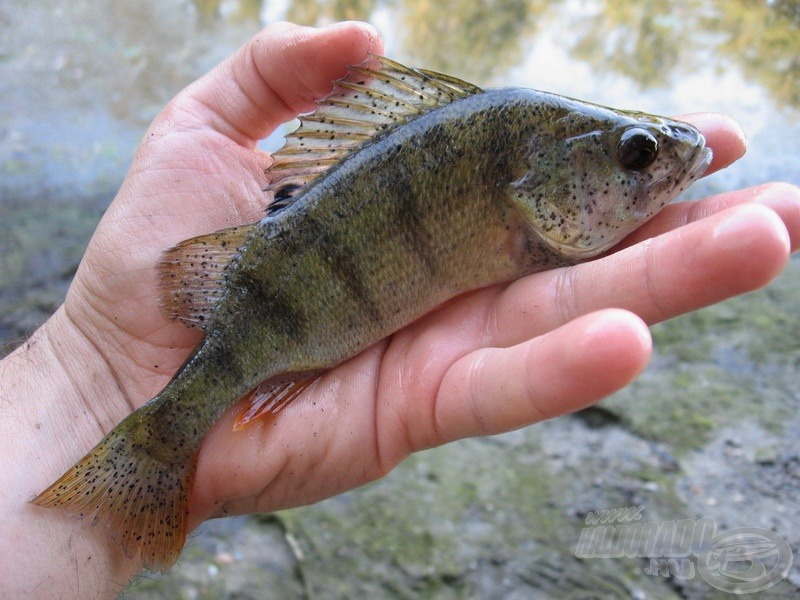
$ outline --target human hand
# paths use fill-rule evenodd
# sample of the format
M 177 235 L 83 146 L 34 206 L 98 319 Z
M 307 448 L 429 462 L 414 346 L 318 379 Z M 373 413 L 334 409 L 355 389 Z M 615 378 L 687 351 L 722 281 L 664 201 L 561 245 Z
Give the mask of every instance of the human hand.
M 361 62 L 369 51 L 381 52 L 381 43 L 373 29 L 351 23 L 336 25 L 319 31 L 282 24 L 267 28 L 231 59 L 176 97 L 160 114 L 145 136 L 120 191 L 96 230 L 62 307 L 20 347 L 0 363 L 0 473 L 8 484 L 0 495 L 0 536 L 15 551 L 0 553 L 0 597 L 114 597 L 140 567 L 139 561 L 125 558 L 118 540 L 109 539 L 106 528 L 93 526 L 64 511 L 45 511 L 29 502 L 124 417 L 164 386 L 199 339 L 199 333 L 162 319 L 157 304 L 158 287 L 155 266 L 165 248 L 191 236 L 261 218 L 266 203 L 264 170 L 270 157 L 256 149 L 256 143 L 280 124 L 315 106 L 315 100 L 330 92 L 333 80 L 346 74 L 345 65 Z
M 777 275 L 800 238 L 800 191 L 788 185 L 772 185 L 728 194 L 698 202 L 671 206 L 625 241 L 621 251 L 588 264 L 536 274 L 509 285 L 487 288 L 459 298 L 331 371 L 277 416 L 235 434 L 231 425 L 241 409 L 234 406 L 214 427 L 202 445 L 190 507 L 192 527 L 214 515 L 269 511 L 319 500 L 382 476 L 412 452 L 467 436 L 498 433 L 583 408 L 631 381 L 649 359 L 650 340 L 646 325 L 763 286 Z M 152 124 L 118 195 L 95 234 L 64 305 L 46 332 L 54 348 L 56 336 L 78 350 L 79 361 L 59 357 L 79 394 L 65 394 L 49 429 L 59 446 L 32 480 L 31 490 L 40 491 L 127 414 L 161 390 L 199 340 L 199 333 L 165 321 L 158 311 L 155 265 L 162 250 L 184 239 L 261 217 L 265 204 L 263 170 L 270 160 L 254 146 L 277 125 L 314 106 L 349 65 L 360 62 L 368 51 L 381 52 L 376 34 L 352 24 L 316 31 L 282 24 L 267 29 L 234 57 L 176 97 Z M 722 116 L 702 115 L 689 118 L 704 131 L 715 152 L 714 170 L 741 156 L 744 146 L 737 128 Z M 77 428 L 65 414 L 92 414 Z
M 766 284 L 780 271 L 788 255 L 786 226 L 775 212 L 753 205 L 715 214 L 753 193 L 744 191 L 700 203 L 673 206 L 635 235 L 642 243 L 590 264 L 533 275 L 508 286 L 496 286 L 461 298 L 326 374 L 310 391 L 273 419 L 234 434 L 231 419 L 242 410 L 235 406 L 212 430 L 202 447 L 190 508 L 193 526 L 215 514 L 261 512 L 316 501 L 382 476 L 412 452 L 468 436 L 498 433 L 582 408 L 627 384 L 646 364 L 650 351 L 650 336 L 642 320 L 655 322 Z M 263 170 L 269 159 L 254 146 L 278 124 L 312 108 L 350 64 L 360 62 L 368 51 L 380 51 L 378 38 L 353 25 L 321 32 L 281 24 L 258 37 L 240 53 L 177 97 L 152 124 L 118 196 L 94 236 L 64 309 L 112 371 L 122 393 L 88 401 L 117 403 L 120 416 L 153 396 L 167 381 L 199 339 L 196 333 L 165 322 L 157 308 L 157 290 L 153 267 L 163 249 L 183 239 L 261 217 L 265 203 Z M 745 150 L 737 127 L 721 116 L 695 116 L 715 151 L 714 169 L 727 165 Z M 692 226 L 672 231 L 679 222 L 714 212 Z M 792 218 L 798 208 L 790 204 L 786 218 Z
M 591 263 L 534 274 L 513 283 L 480 290 L 457 299 L 326 374 L 318 384 L 273 419 L 258 425 L 246 437 L 231 430 L 241 407 L 234 407 L 214 426 L 202 445 L 192 506 L 195 523 L 206 516 L 263 512 L 314 502 L 385 475 L 411 453 L 466 437 L 501 433 L 584 408 L 628 384 L 647 365 L 652 347 L 647 326 L 764 286 L 781 272 L 791 251 L 800 247 L 800 190 L 787 184 L 769 184 L 671 206 L 627 239 L 612 253 Z M 725 117 L 696 114 L 686 118 L 703 130 L 718 157 L 711 169 L 724 167 L 744 150 L 738 129 Z
M 264 512 L 319 500 L 384 475 L 412 452 L 468 436 L 497 433 L 583 408 L 630 382 L 649 359 L 650 339 L 646 326 L 629 311 L 591 312 L 612 307 L 626 309 L 653 323 L 764 285 L 780 272 L 789 252 L 788 228 L 796 239 L 800 232 L 800 208 L 797 190 L 784 185 L 737 192 L 700 202 L 673 206 L 620 246 L 627 251 L 587 265 L 537 274 L 508 286 L 498 286 L 470 294 L 414 324 L 329 373 L 306 394 L 274 418 L 256 425 L 245 435 L 232 432 L 232 422 L 242 409 L 236 406 L 215 426 L 202 447 L 190 510 L 194 525 L 211 515 Z M 743 154 L 745 144 L 737 125 L 718 115 L 695 115 L 686 118 L 704 130 L 717 156 L 709 172 L 726 166 Z M 715 214 L 745 202 L 773 205 L 774 210 L 752 206 L 727 214 Z M 738 222 L 746 232 L 719 232 Z M 673 232 L 681 224 L 703 220 L 692 227 Z M 667 231 L 669 236 L 631 247 Z

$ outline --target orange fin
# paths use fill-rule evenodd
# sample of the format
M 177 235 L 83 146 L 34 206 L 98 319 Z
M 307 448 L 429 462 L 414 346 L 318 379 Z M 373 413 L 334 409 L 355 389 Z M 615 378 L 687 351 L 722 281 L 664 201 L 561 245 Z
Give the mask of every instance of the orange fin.
M 276 414 L 286 406 L 320 378 L 322 374 L 316 373 L 308 374 L 306 373 L 294 378 L 281 377 L 273 378 L 262 383 L 249 395 L 249 406 L 237 419 L 234 425 L 234 431 L 241 430 L 256 420 L 269 414 Z
M 240 252 L 255 227 L 255 223 L 221 230 L 211 234 L 188 239 L 165 251 L 158 265 L 161 291 L 160 304 L 163 315 L 171 320 L 179 320 L 189 327 L 204 328 L 217 302 L 225 291 L 226 271 L 233 260 Z
M 168 463 L 148 452 L 139 439 L 136 419 L 129 417 L 107 435 L 95 448 L 31 502 L 37 505 L 67 509 L 81 516 L 93 516 L 92 526 L 101 521 L 109 530 L 109 534 L 120 541 L 126 555 L 132 559 L 140 551 L 142 565 L 148 570 L 166 572 L 176 561 L 184 545 L 187 533 L 187 503 L 195 471 L 196 452 L 184 460 L 176 457 Z

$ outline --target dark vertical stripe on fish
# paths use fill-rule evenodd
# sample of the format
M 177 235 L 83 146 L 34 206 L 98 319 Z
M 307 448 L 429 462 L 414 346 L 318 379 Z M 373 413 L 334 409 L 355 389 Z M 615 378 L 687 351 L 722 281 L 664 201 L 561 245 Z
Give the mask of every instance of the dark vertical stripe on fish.
M 336 280 L 344 284 L 350 293 L 351 297 L 356 301 L 362 312 L 375 322 L 381 322 L 383 318 L 378 299 L 374 297 L 371 286 L 366 282 L 362 267 L 363 261 L 358 260 L 355 250 L 347 245 L 345 241 L 339 239 L 315 220 L 311 228 L 318 233 L 316 240 L 316 248 L 323 263 L 327 265 Z M 309 217 L 309 222 L 314 220 Z
M 403 232 L 403 237 L 406 247 L 413 252 L 431 275 L 435 275 L 439 266 L 437 258 L 437 253 L 431 238 L 431 233 L 427 228 L 424 216 L 428 199 L 423 195 L 414 190 L 409 179 L 403 179 L 395 182 L 392 201 L 395 208 L 394 214 L 398 230 Z
M 302 343 L 307 336 L 307 318 L 303 310 L 303 306 L 287 294 L 286 290 L 277 285 L 273 285 L 272 280 L 262 280 L 251 283 L 251 295 L 248 304 L 259 307 L 260 311 L 269 316 L 270 329 L 279 335 L 296 343 Z

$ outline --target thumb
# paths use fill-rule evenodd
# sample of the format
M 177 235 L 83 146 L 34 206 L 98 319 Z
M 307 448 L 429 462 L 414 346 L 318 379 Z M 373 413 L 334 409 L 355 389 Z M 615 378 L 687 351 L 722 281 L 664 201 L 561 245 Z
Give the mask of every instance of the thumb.
M 235 53 L 176 97 L 159 116 L 152 128 L 168 127 L 172 130 L 186 128 L 210 128 L 246 147 L 252 147 L 282 123 L 314 108 L 314 103 L 332 91 L 332 81 L 346 75 L 346 66 L 363 62 L 368 52 L 381 52 L 383 45 L 377 33 L 369 24 L 357 22 L 342 22 L 320 29 L 300 26 L 289 23 L 279 23 L 266 27 Z

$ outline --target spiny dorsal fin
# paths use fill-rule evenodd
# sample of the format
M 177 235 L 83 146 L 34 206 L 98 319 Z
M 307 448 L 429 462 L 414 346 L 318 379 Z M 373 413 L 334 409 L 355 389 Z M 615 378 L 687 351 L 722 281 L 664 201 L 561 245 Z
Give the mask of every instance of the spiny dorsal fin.
M 161 298 L 160 306 L 163 314 L 171 320 L 179 320 L 190 327 L 204 328 L 216 303 L 224 293 L 225 274 L 230 263 L 239 252 L 256 224 L 250 224 L 221 230 L 214 233 L 189 239 L 165 251 L 158 265 L 160 276 Z
M 427 70 L 410 68 L 384 57 L 371 54 L 364 64 L 350 67 L 349 75 L 335 83 L 333 92 L 319 103 L 315 112 L 301 116 L 301 127 L 287 136 L 285 146 L 273 155 L 274 162 L 266 171 L 270 179 L 269 192 L 287 185 L 304 186 L 318 177 L 348 154 L 383 132 L 400 125 L 420 115 L 464 97 L 481 92 L 481 88 L 453 77 Z

